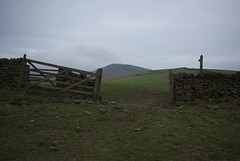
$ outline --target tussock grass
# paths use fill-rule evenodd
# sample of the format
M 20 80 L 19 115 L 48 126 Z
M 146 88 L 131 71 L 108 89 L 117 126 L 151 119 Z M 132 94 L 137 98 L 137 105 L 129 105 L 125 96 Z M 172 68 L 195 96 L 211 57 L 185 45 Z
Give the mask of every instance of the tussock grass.
M 116 104 L 109 103 L 105 105 L 84 101 L 78 104 L 74 104 L 71 96 L 64 95 L 60 96 L 54 95 L 34 95 L 18 104 L 14 103 L 14 99 L 0 101 L 0 160 L 9 161 L 27 160 L 32 161 L 78 160 L 99 161 L 145 160 L 150 161 L 161 160 L 165 161 L 180 160 L 191 160 L 217 161 L 221 160 L 236 161 L 240 160 L 240 154 L 239 150 L 240 140 L 240 111 L 239 104 L 235 103 L 221 104 L 195 103 L 177 107 L 168 105 L 168 89 L 167 74 L 159 76 L 156 72 L 149 75 L 139 75 L 134 78 L 129 78 L 102 83 L 102 94 L 103 100 L 114 101 Z M 1 89 L 1 97 L 7 98 L 16 97 L 17 92 L 6 89 Z M 56 151 L 48 150 L 52 146 L 57 147 Z M 102 109 L 106 112 L 102 113 L 98 109 Z M 61 102 L 50 101 L 56 99 Z M 151 80 L 146 78 L 151 76 Z M 136 132 L 135 129 L 141 129 Z M 118 106 L 121 108 L 114 108 Z
M 0 160 L 99 160 L 184 160 L 239 160 L 240 156 L 239 149 L 240 117 L 239 107 L 231 105 L 223 104 L 212 107 L 206 104 L 182 106 L 171 109 L 166 109 L 159 106 L 153 107 L 149 107 L 143 104 L 141 105 L 126 104 L 122 105 L 122 109 L 115 109 L 112 105 L 84 104 L 86 105 L 66 104 L 44 104 L 40 105 L 29 105 L 25 106 L 13 105 L 1 105 L 0 112 L 1 117 L 0 140 L 1 144 L 0 151 Z M 48 145 L 55 141 L 59 142 L 57 151 L 48 151 Z M 103 108 L 108 111 L 103 114 L 99 114 L 99 108 Z M 136 132 L 134 129 L 141 127 L 143 129 Z M 91 115 L 86 114 L 84 111 L 89 111 Z M 76 131 L 77 126 L 80 130 Z M 129 110 L 125 113 L 123 110 Z

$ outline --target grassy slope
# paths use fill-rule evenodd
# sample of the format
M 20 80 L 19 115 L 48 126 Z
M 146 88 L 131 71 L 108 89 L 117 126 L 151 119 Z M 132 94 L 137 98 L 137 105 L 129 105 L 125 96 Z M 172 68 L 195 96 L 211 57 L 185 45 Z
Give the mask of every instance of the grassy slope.
M 164 109 L 160 107 L 153 107 L 129 105 L 124 105 L 122 110 L 114 109 L 109 105 L 103 106 L 91 104 L 79 105 L 67 104 L 44 104 L 21 106 L 14 105 L 10 107 L 2 104 L 0 110 L 1 119 L 0 130 L 0 160 L 36 160 L 40 161 L 51 160 L 94 160 L 98 161 L 111 160 L 193 160 L 240 160 L 239 148 L 240 138 L 239 139 L 240 127 L 239 117 L 240 115 L 239 108 L 232 105 L 223 104 L 218 106 L 198 105 L 193 106 L 191 105 L 178 107 L 173 110 Z M 57 144 L 58 151 L 47 151 L 50 144 Z M 107 111 L 104 115 L 98 112 L 99 106 Z M 142 127 L 141 131 L 135 132 L 134 129 Z M 75 131 L 75 127 L 80 127 L 80 132 Z M 85 110 L 91 112 L 91 115 L 85 114 Z M 127 114 L 123 110 L 129 110 Z M 30 120 L 36 120 L 32 124 Z
M 159 93 L 167 95 L 168 87 L 169 89 L 168 81 L 168 77 L 167 73 L 163 72 L 165 73 L 159 74 L 159 72 L 142 72 L 132 76 L 127 75 L 126 78 L 119 79 L 109 82 L 103 82 L 102 85 L 102 95 L 104 99 L 110 100 L 114 100 L 121 103 L 126 103 L 141 102 L 142 100 L 153 92 L 155 93 Z
M 102 94 L 104 99 L 117 102 L 117 106 L 122 106 L 122 109 L 115 109 L 112 104 L 102 105 L 97 103 L 91 104 L 84 102 L 80 104 L 72 104 L 69 97 L 64 97 L 62 103 L 46 103 L 46 100 L 51 100 L 52 98 L 47 96 L 35 97 L 31 98 L 22 105 L 12 105 L 10 101 L 0 101 L 0 160 L 28 160 L 32 161 L 59 160 L 94 160 L 98 161 L 119 160 L 204 160 L 240 160 L 240 154 L 239 150 L 240 140 L 240 115 L 239 104 L 219 104 L 215 105 L 203 104 L 195 104 L 176 107 L 169 106 L 167 98 L 168 82 L 166 81 L 168 77 L 167 72 L 159 74 L 160 71 L 152 71 L 153 73 L 140 75 L 110 82 L 104 82 L 102 85 Z M 16 92 L 4 91 L 0 91 L 0 97 L 16 95 Z M 155 93 L 154 99 L 157 103 L 151 106 L 145 101 Z M 49 151 L 48 148 L 52 144 L 57 144 L 58 151 Z M 107 111 L 103 114 L 99 114 L 99 107 Z M 142 127 L 141 131 L 135 132 L 134 129 Z M 81 128 L 79 132 L 74 129 L 77 127 Z M 85 111 L 92 112 L 89 116 Z M 151 78 L 151 82 L 146 78 Z M 30 120 L 36 120 L 31 123 Z M 62 98 L 58 95 L 58 99 Z
M 169 71 L 168 69 L 165 69 L 161 70 L 155 70 L 143 72 L 130 73 L 124 74 L 106 75 L 103 77 L 103 81 L 106 82 L 114 81 L 119 82 L 135 82 L 133 81 L 142 82 L 146 82 L 155 83 L 164 80 L 165 82 L 168 81 L 168 75 Z M 200 72 L 196 69 L 186 68 L 178 68 L 171 71 L 174 73 L 188 73 L 197 74 Z M 227 70 L 209 69 L 205 69 L 205 71 L 210 72 L 214 72 L 226 74 L 233 74 L 237 72 L 235 71 Z M 152 80 L 149 80 L 150 79 Z
M 142 99 L 152 93 L 150 92 L 160 93 L 166 97 L 164 98 L 167 98 L 169 86 L 168 78 L 169 70 L 165 69 L 163 70 L 159 70 L 143 72 L 132 73 L 112 75 L 107 75 L 103 77 L 102 92 L 103 98 L 109 100 L 114 100 L 121 103 L 128 103 L 135 102 L 138 100 L 141 102 Z M 175 69 L 171 72 L 176 73 L 189 73 L 196 74 L 199 72 L 197 69 L 179 68 Z M 232 74 L 236 72 L 234 71 L 222 70 L 216 70 L 208 69 L 207 71 L 224 73 L 227 74 Z M 159 99 L 161 98 L 163 97 L 159 97 Z M 162 101 L 164 100 L 160 100 L 158 101 Z

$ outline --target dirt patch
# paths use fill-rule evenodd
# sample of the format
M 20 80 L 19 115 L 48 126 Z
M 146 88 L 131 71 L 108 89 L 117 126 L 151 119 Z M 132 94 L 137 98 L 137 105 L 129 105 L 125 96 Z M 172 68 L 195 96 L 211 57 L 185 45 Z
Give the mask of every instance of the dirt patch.
M 158 95 L 161 93 L 159 90 L 152 90 L 152 92 L 151 90 L 147 96 L 143 98 L 143 105 L 145 105 L 147 107 L 154 107 L 165 104 L 164 102 L 160 101 L 162 96 Z M 166 96 L 167 95 L 164 95 L 164 101 Z

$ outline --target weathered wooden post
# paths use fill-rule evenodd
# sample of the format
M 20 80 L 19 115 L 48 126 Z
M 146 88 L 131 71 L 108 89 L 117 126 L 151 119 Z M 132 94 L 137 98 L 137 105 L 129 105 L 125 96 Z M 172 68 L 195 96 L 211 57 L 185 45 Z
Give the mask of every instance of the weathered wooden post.
M 174 95 L 174 83 L 172 69 L 170 69 L 169 72 L 169 89 L 170 103 L 172 106 L 175 102 Z
M 204 72 L 203 71 L 203 55 L 201 55 L 199 60 L 200 64 L 200 73 Z
M 94 88 L 93 95 L 93 99 L 95 100 L 100 98 L 100 91 L 101 87 L 102 75 L 102 71 L 104 71 L 100 68 L 99 68 L 96 73 L 97 74 L 95 80 Z
M 17 86 L 19 91 L 21 88 L 23 78 L 23 74 L 26 63 L 26 54 L 24 54 L 22 62 L 22 66 L 20 70 L 19 79 L 18 84 L 19 85 Z

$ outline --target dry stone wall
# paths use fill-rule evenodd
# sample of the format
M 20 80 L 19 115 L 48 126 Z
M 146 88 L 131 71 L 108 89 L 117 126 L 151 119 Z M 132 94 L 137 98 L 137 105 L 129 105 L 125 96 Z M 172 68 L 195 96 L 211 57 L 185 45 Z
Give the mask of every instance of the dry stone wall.
M 0 59 L 0 88 L 8 87 L 13 88 L 17 88 L 20 74 L 22 67 L 24 70 L 23 71 L 22 83 L 23 85 L 27 82 L 29 74 L 29 67 L 28 65 L 24 65 L 24 68 L 23 67 L 23 59 L 21 58 L 14 59 L 10 59 L 2 58 L 4 59 Z
M 206 100 L 212 100 L 221 99 L 225 101 L 228 100 L 235 99 L 239 99 L 240 97 L 240 72 L 235 73 L 237 74 L 230 75 L 218 73 L 203 73 L 196 75 L 183 73 L 175 74 L 173 75 L 173 79 L 174 87 L 173 85 L 174 100 L 177 101 L 182 101 L 187 102 L 185 101 Z

